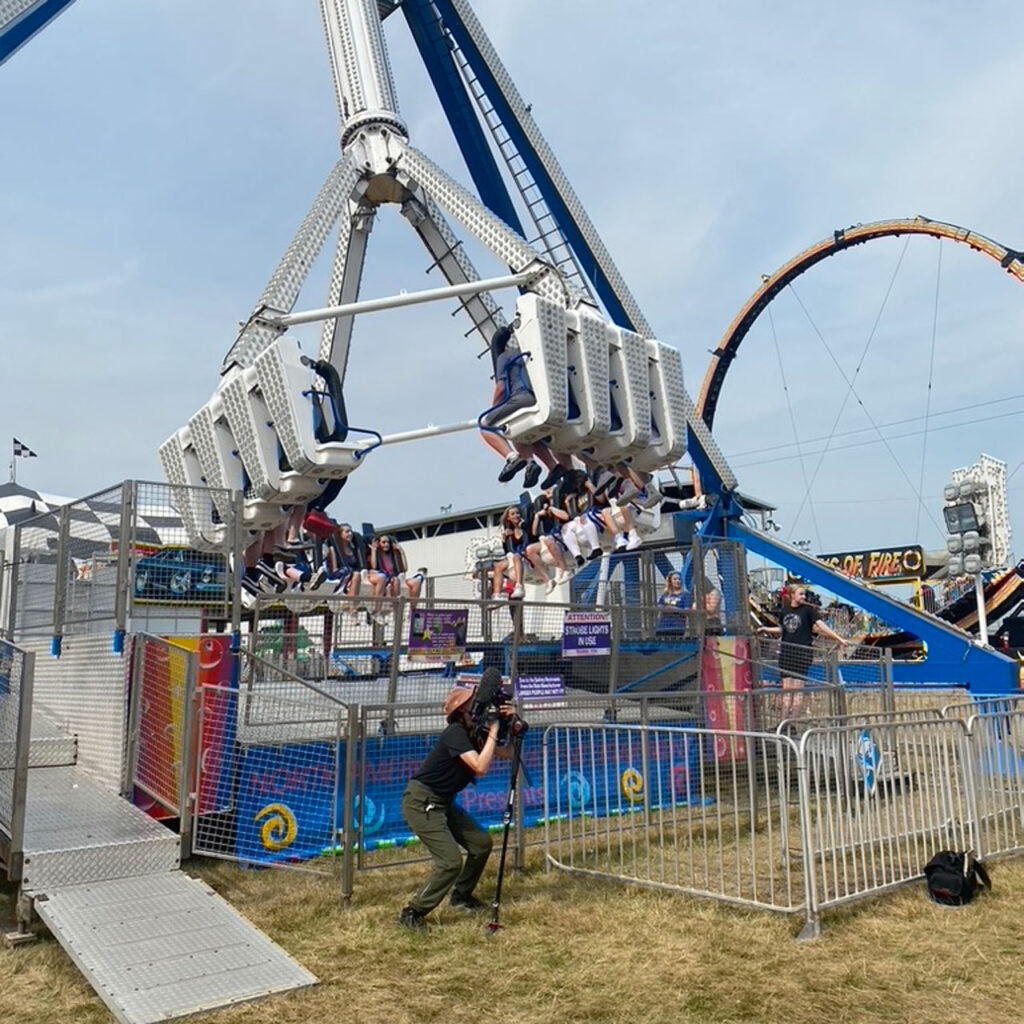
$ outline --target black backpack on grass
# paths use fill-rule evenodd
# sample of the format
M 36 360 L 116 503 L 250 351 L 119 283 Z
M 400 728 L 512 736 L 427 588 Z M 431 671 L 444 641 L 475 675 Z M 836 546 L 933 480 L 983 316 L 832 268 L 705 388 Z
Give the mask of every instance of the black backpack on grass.
M 984 864 L 975 858 L 972 851 L 963 852 L 941 851 L 934 856 L 924 868 L 924 873 L 930 898 L 941 905 L 950 906 L 962 906 L 972 901 L 981 889 L 991 889 L 991 882 Z

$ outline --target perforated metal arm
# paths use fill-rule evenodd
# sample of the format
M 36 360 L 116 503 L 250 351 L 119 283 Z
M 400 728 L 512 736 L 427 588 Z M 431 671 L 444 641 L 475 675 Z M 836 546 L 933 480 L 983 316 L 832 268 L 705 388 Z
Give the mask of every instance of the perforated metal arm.
M 345 205 L 359 182 L 360 172 L 349 155 L 345 155 L 332 169 L 285 254 L 264 290 L 254 313 L 246 323 L 222 363 L 222 374 L 234 366 L 251 366 L 258 356 L 283 331 L 265 323 L 259 315 L 263 309 L 283 313 L 292 309 L 308 273 Z

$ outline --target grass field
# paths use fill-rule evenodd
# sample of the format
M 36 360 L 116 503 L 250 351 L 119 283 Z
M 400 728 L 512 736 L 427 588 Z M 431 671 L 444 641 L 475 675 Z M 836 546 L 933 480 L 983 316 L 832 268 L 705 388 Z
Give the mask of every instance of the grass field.
M 789 1024 L 930 1024 L 960 1020 L 1012 1024 L 1022 1020 L 1024 860 L 993 865 L 994 890 L 966 908 L 951 911 L 929 903 L 920 885 L 828 915 L 822 939 L 796 943 L 797 919 L 742 912 L 688 899 L 542 872 L 539 852 L 533 851 L 526 873 L 507 875 L 500 934 L 488 938 L 482 919 L 440 910 L 426 937 L 399 929 L 395 919 L 408 893 L 419 887 L 426 865 L 360 873 L 352 907 L 342 909 L 332 882 L 278 871 L 244 871 L 220 862 L 191 861 L 187 865 L 320 978 L 318 987 L 217 1013 L 218 1024 L 304 1024 L 311 1021 L 387 1022 L 470 1021 L 528 1024 L 785 1022 Z M 38 943 L 14 951 L 0 950 L 0 1019 L 21 1024 L 99 1024 L 113 1019 L 54 940 L 45 934 Z M 10 887 L 0 896 L 0 919 L 8 929 L 14 916 Z M 489 897 L 495 880 L 489 872 L 479 892 Z

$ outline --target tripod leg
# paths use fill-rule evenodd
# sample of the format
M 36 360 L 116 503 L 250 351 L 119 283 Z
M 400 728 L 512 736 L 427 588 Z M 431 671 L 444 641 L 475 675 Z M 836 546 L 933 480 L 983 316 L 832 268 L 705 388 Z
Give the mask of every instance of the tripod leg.
M 509 786 L 505 810 L 503 816 L 503 837 L 491 917 L 487 927 L 490 933 L 495 933 L 500 927 L 499 920 L 500 904 L 506 858 L 507 854 L 509 834 L 514 812 L 517 783 L 520 768 L 522 736 L 517 734 L 513 739 L 513 756 L 511 765 Z

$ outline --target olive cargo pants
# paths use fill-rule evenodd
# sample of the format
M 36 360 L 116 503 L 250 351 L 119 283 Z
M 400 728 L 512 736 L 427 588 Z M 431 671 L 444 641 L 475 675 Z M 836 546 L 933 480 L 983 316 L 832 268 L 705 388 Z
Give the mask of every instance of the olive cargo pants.
M 409 902 L 409 906 L 420 914 L 427 914 L 437 906 L 454 885 L 454 897 L 465 898 L 471 895 L 483 871 L 493 845 L 491 836 L 456 804 L 443 802 L 424 785 L 415 779 L 410 781 L 403 795 L 401 807 L 404 820 L 423 843 L 433 859 L 434 869 L 424 885 Z M 463 865 L 460 846 L 468 852 Z

